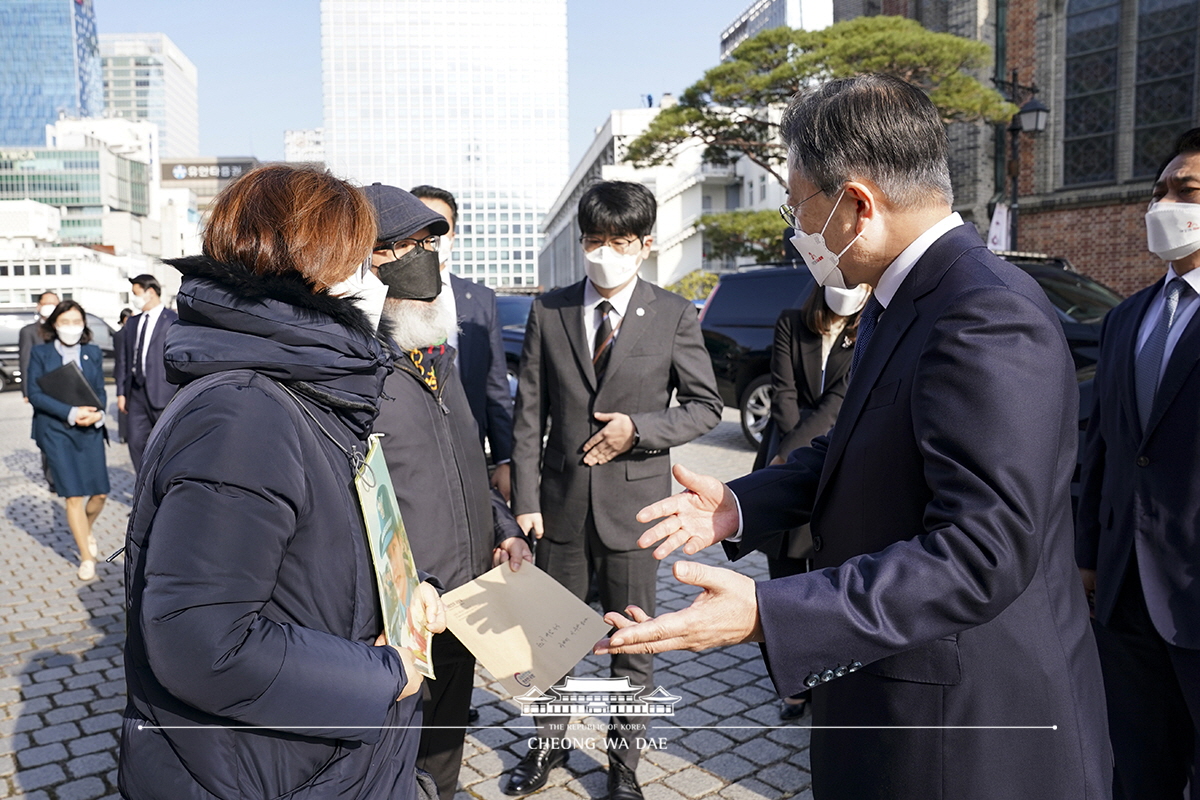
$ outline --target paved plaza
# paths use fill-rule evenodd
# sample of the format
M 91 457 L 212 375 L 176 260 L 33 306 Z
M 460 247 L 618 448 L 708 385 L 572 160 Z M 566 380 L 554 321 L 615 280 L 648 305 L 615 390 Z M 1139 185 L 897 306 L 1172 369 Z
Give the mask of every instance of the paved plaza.
M 116 797 L 117 741 L 125 699 L 121 651 L 124 635 L 122 565 L 99 563 L 96 580 L 83 584 L 76 579 L 77 557 L 60 499 L 49 492 L 41 476 L 39 453 L 29 436 L 30 410 L 18 392 L 0 393 L 0 540 L 5 562 L 0 578 L 0 776 L 0 798 L 79 800 Z M 808 764 L 809 718 L 790 724 L 778 723 L 778 704 L 756 646 L 744 645 L 705 653 L 669 653 L 657 657 L 655 683 L 680 699 L 672 716 L 657 717 L 648 736 L 658 746 L 645 752 L 638 773 L 648 800 L 691 798 L 765 799 L 810 798 Z M 479 724 L 468 733 L 458 800 L 502 798 L 500 776 L 522 756 L 534 726 L 490 676 L 478 669 L 474 701 L 480 712 Z M 754 456 L 743 438 L 734 412 L 726 410 L 724 421 L 708 435 L 674 452 L 676 462 L 727 480 L 748 471 Z M 547 787 L 531 797 L 554 800 L 604 797 L 606 789 L 606 759 L 602 746 L 573 751 L 565 768 L 555 770 Z M 122 545 L 134 479 L 125 446 L 114 444 L 107 449 L 112 492 L 94 531 L 104 555 Z M 659 610 L 673 610 L 689 604 L 696 590 L 674 582 L 667 559 L 659 578 Z M 603 739 L 602 719 L 586 718 L 572 728 L 575 737 Z M 756 554 L 738 563 L 737 568 L 754 578 L 766 578 L 766 561 Z M 589 657 L 580 676 L 604 676 L 607 658 Z M 715 549 L 694 558 L 712 564 L 725 564 L 724 555 Z

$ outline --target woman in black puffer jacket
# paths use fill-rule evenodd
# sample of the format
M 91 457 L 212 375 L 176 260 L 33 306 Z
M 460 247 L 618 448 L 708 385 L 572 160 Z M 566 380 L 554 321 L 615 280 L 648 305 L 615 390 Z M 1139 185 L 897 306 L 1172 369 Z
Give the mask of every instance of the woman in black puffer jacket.
M 385 289 L 360 268 L 374 241 L 375 225 L 369 204 L 357 189 L 320 171 L 273 164 L 247 174 L 218 196 L 205 231 L 204 255 L 172 262 L 185 278 L 178 296 L 179 321 L 168 333 L 165 362 L 169 379 L 184 386 L 159 421 L 147 446 L 127 532 L 126 577 L 129 628 L 125 656 L 128 697 L 120 753 L 120 789 L 127 799 L 358 798 L 409 800 L 418 796 L 414 765 L 420 728 L 419 680 L 409 651 L 385 644 L 379 599 L 352 477 L 354 458 L 364 453 L 391 358 L 376 329 Z M 440 601 L 423 592 L 436 629 L 441 627 Z

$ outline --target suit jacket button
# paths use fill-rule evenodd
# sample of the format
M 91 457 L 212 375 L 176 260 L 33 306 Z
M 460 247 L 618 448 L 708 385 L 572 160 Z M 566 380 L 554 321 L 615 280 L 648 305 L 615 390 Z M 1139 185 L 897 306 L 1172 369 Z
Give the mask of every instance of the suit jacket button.
M 845 676 L 849 671 L 848 667 L 844 666 L 839 666 L 834 672 L 835 677 L 840 678 Z
M 818 685 L 821 681 L 820 677 L 815 673 L 810 675 L 804 680 L 805 687 L 812 688 Z
M 849 665 L 847 667 L 847 671 L 852 672 L 856 671 L 863 666 L 860 661 L 854 661 Z
M 835 676 L 832 670 L 826 669 L 820 676 L 820 680 L 823 682 L 828 682 L 832 680 Z
M 1139 456 L 1136 460 L 1136 465 L 1140 467 L 1145 467 L 1149 465 L 1150 461 L 1148 457 L 1144 456 Z
M 818 535 L 814 535 L 812 538 L 813 546 L 813 551 L 821 551 L 823 544 L 822 537 Z

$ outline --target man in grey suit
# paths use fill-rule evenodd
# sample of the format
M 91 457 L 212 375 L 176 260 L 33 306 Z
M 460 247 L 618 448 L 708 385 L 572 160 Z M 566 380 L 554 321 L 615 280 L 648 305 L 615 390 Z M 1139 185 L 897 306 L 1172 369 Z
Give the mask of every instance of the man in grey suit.
M 637 609 L 605 618 L 620 628 L 598 652 L 649 652 L 760 640 L 771 679 L 782 696 L 813 688 L 812 789 L 818 800 L 1027 800 L 1100 800 L 1111 795 L 1111 762 L 1099 661 L 1075 564 L 1069 488 L 1074 469 L 1078 396 L 1073 362 L 1054 309 L 1031 277 L 987 250 L 975 229 L 953 213 L 945 127 L 935 107 L 920 89 L 891 76 L 868 75 L 828 82 L 795 100 L 783 115 L 782 132 L 790 151 L 788 215 L 796 221 L 793 241 L 818 282 L 842 288 L 868 282 L 875 290 L 861 315 L 845 400 L 832 432 L 793 452 L 787 462 L 724 484 L 675 468 L 686 492 L 646 508 L 640 518 L 667 517 L 641 539 L 661 557 L 681 545 L 688 554 L 716 541 L 735 541 L 733 556 L 770 546 L 782 531 L 811 522 L 814 570 L 760 583 L 727 570 L 681 561 L 674 568 L 679 579 L 706 589 L 690 608 L 654 619 Z
M 655 605 L 656 560 L 637 546 L 637 536 L 646 528 L 635 521 L 638 508 L 670 491 L 670 449 L 698 437 L 719 423 L 722 406 L 694 307 L 687 300 L 637 278 L 637 269 L 649 253 L 657 206 L 650 191 L 637 183 L 607 182 L 593 185 L 578 202 L 587 279 L 541 296 L 533 305 L 527 324 L 514 420 L 513 510 L 522 529 L 537 536 L 536 564 L 583 599 L 593 571 L 604 608 Z M 635 774 L 640 753 L 635 740 L 645 736 L 645 717 L 613 717 L 609 738 L 609 797 L 618 800 L 642 798 Z M 511 772 L 503 792 L 522 796 L 543 787 L 551 769 L 566 760 L 564 747 L 535 746 Z M 651 655 L 614 656 L 611 673 L 649 691 L 653 676 Z M 563 736 L 566 718 L 538 718 L 540 742 Z

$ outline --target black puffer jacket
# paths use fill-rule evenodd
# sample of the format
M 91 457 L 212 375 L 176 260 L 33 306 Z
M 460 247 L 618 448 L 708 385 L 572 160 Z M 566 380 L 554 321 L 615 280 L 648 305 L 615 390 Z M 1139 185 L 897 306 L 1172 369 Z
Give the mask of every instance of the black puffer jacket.
M 313 294 L 296 278 L 260 278 L 202 257 L 173 262 L 185 277 L 178 299 L 180 319 L 167 336 L 166 357 L 169 378 L 185 386 L 163 415 L 147 447 L 127 532 L 126 578 L 129 626 L 125 658 L 129 700 L 121 742 L 120 789 L 128 798 L 413 798 L 416 793 L 413 768 L 419 731 L 390 726 L 420 725 L 419 695 L 395 702 L 405 681 L 401 660 L 391 648 L 371 646 L 382 629 L 378 597 L 346 451 L 364 451 L 391 358 L 366 319 L 349 301 Z

